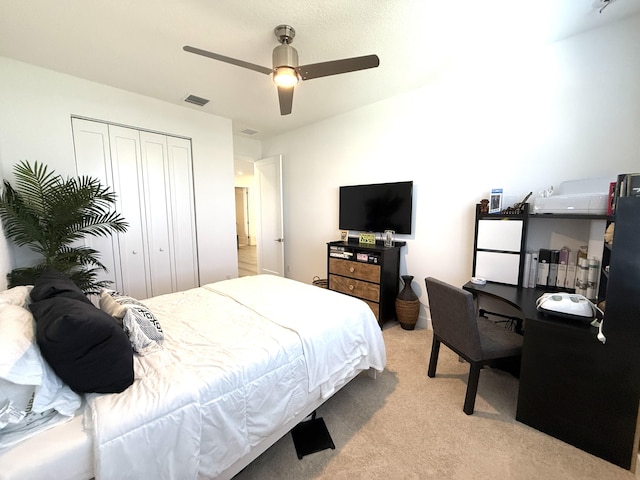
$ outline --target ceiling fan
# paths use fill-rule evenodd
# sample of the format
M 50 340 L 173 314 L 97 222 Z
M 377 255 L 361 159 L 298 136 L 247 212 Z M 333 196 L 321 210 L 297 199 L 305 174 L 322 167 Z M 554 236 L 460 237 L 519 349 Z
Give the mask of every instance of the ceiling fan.
M 295 48 L 290 45 L 296 35 L 293 27 L 284 24 L 275 27 L 274 32 L 280 44 L 273 49 L 273 68 L 269 68 L 218 54 L 190 46 L 183 46 L 184 51 L 196 54 L 252 70 L 268 75 L 273 74 L 273 81 L 277 85 L 281 116 L 291 114 L 294 87 L 300 79 L 305 80 L 379 67 L 379 59 L 377 55 L 369 55 L 298 66 L 298 54 Z

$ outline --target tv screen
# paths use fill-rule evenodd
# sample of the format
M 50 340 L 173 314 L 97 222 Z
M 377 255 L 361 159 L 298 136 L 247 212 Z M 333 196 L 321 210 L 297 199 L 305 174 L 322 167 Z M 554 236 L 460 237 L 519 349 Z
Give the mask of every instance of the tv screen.
M 346 186 L 340 187 L 339 211 L 339 229 L 346 230 L 381 232 L 388 230 L 393 230 L 398 234 L 412 234 L 412 181 L 402 182 L 362 185 Z

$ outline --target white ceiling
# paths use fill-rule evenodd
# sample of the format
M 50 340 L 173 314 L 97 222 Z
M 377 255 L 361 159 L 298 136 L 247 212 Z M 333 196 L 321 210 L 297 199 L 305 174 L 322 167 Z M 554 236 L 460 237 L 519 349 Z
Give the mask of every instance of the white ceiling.
M 209 0 L 1 0 L 0 5 L 0 55 L 232 119 L 235 134 L 247 128 L 260 132 L 251 138 L 263 139 L 424 85 L 462 57 L 480 55 L 506 47 L 534 45 L 562 39 L 640 11 L 640 0 L 615 0 L 600 14 L 601 0 L 540 0 L 527 2 L 510 0 Z M 184 52 L 182 46 L 190 45 L 271 68 L 271 51 L 278 44 L 272 30 L 281 23 L 291 24 L 297 32 L 293 45 L 298 51 L 301 65 L 375 53 L 382 61 L 379 68 L 302 82 L 295 90 L 292 115 L 280 116 L 276 90 L 269 77 L 253 71 Z M 205 107 L 192 106 L 182 101 L 189 93 L 211 99 Z

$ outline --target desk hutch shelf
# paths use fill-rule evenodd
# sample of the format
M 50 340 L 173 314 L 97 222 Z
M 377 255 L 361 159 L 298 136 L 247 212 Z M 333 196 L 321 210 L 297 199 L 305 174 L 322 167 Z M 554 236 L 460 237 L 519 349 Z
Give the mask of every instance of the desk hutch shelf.
M 472 275 L 482 277 L 488 280 L 509 285 L 523 286 L 525 271 L 525 259 L 528 243 L 537 231 L 544 230 L 540 228 L 545 221 L 552 221 L 556 226 L 569 221 L 584 225 L 588 225 L 592 220 L 606 220 L 608 216 L 599 214 L 529 214 L 529 204 L 525 204 L 519 213 L 504 213 L 492 214 L 482 213 L 479 203 L 476 207 Z

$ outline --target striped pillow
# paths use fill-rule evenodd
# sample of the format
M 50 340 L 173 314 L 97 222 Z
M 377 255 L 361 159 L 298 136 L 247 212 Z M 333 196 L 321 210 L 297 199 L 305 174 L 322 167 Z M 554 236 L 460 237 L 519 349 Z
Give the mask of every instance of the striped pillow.
M 162 328 L 158 320 L 152 312 L 142 303 L 138 300 L 132 297 L 124 295 L 116 291 L 112 290 L 103 289 L 100 296 L 108 296 L 120 306 L 125 308 L 132 315 L 144 334 L 150 339 L 160 343 L 164 340 L 164 336 Z M 108 300 L 101 303 L 101 308 L 105 309 L 112 301 Z M 106 312 L 109 313 L 113 315 L 113 312 Z M 104 302 L 105 308 L 102 307 Z

